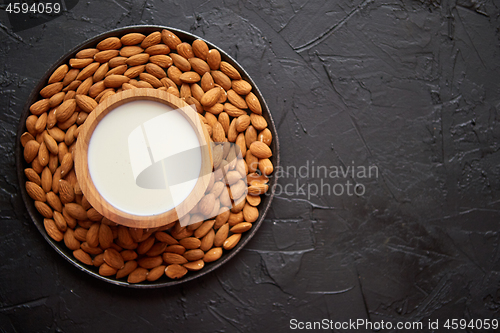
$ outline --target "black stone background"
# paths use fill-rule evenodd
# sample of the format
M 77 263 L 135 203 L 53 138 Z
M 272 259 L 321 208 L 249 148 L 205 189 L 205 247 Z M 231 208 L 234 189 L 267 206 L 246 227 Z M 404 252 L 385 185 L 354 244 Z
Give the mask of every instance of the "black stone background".
M 439 320 L 441 333 L 445 319 L 500 318 L 500 257 L 498 224 L 500 208 L 500 80 L 499 1 L 489 0 L 265 0 L 80 1 L 70 10 L 42 24 L 15 31 L 4 10 L 0 10 L 0 332 L 286 332 L 293 317 L 301 321 L 369 319 L 373 321 L 422 321 L 426 327 L 428 320 Z M 79 271 L 54 251 L 44 240 L 26 214 L 16 181 L 14 148 L 16 130 L 25 100 L 44 73 L 60 56 L 88 38 L 111 29 L 136 24 L 160 24 L 182 29 L 210 40 L 233 56 L 250 74 L 263 93 L 279 129 L 282 165 L 299 167 L 311 163 L 328 166 L 378 166 L 378 177 L 324 179 L 330 184 L 356 182 L 365 186 L 364 196 L 278 194 L 261 229 L 243 251 L 216 272 L 180 286 L 153 290 L 134 290 L 109 285 Z M 285 175 L 279 182 L 296 191 L 296 179 Z M 320 184 L 320 178 L 310 175 L 298 180 L 300 184 Z

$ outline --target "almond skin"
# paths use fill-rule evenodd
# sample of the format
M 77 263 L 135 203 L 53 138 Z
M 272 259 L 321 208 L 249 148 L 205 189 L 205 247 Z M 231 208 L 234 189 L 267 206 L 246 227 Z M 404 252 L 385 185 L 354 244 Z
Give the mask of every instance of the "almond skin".
M 132 260 L 131 261 L 127 261 L 122 269 L 118 270 L 116 274 L 116 278 L 119 279 L 124 277 L 128 275 L 134 271 L 137 267 L 138 266 L 136 261 Z
M 223 246 L 224 249 L 226 250 L 230 250 L 236 246 L 241 238 L 241 234 L 234 234 L 232 235 L 224 241 Z
M 109 266 L 114 268 L 118 270 L 124 268 L 124 261 L 119 252 L 112 248 L 109 248 L 104 251 L 104 257 L 103 257 L 105 264 L 106 262 Z
M 190 271 L 196 271 L 201 270 L 204 266 L 204 262 L 201 258 L 200 260 L 195 261 L 184 264 L 185 265 L 182 265 Z
M 218 260 L 222 255 L 223 251 L 221 247 L 215 247 L 206 252 L 203 258 L 203 261 L 206 262 L 212 262 Z
M 164 43 L 172 50 L 176 50 L 177 46 L 177 45 L 181 44 L 181 40 L 172 32 L 166 29 L 163 29 L 161 33 L 161 38 L 163 42 Z
M 83 263 L 87 265 L 92 265 L 93 263 L 92 259 L 89 254 L 80 249 L 76 249 L 78 250 L 73 251 L 73 256 L 78 260 Z
M 272 156 L 272 152 L 270 148 L 265 143 L 258 141 L 256 141 L 251 144 L 249 149 L 254 156 L 260 159 L 263 159 L 268 158 Z
M 209 50 L 209 49 L 207 45 L 203 40 L 197 39 L 192 43 L 192 47 L 194 55 L 199 58 L 206 61 Z
M 57 227 L 55 223 L 52 219 L 45 218 L 44 221 L 44 226 L 47 233 L 51 238 L 58 242 L 62 240 L 63 238 L 63 234 Z
M 146 36 L 140 33 L 131 33 L 124 35 L 120 40 L 123 45 L 134 45 L 142 43 L 142 42 L 146 37 Z
M 201 99 L 200 102 L 204 107 L 208 107 L 212 106 L 216 104 L 219 98 L 220 93 L 220 89 L 217 87 L 215 87 L 206 92 Z
M 220 66 L 220 70 L 225 74 L 232 79 L 236 80 L 240 80 L 241 79 L 241 75 L 240 74 L 232 65 L 225 61 L 221 61 Z
M 46 200 L 46 196 L 45 192 L 40 186 L 33 182 L 29 181 L 25 183 L 27 193 L 33 200 L 45 202 Z
M 215 49 L 210 49 L 207 55 L 207 59 L 206 59 L 209 66 L 212 70 L 216 70 L 220 68 L 219 67 L 221 62 L 221 56 L 219 51 Z

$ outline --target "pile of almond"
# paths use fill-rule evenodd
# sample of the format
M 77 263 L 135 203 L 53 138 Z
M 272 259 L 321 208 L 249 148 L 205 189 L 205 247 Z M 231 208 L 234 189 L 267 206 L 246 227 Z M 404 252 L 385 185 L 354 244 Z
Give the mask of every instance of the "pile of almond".
M 26 119 L 26 131 L 21 137 L 25 160 L 29 166 L 25 170 L 27 191 L 39 213 L 44 217 L 44 224 L 47 234 L 57 242 L 64 241 L 65 246 L 72 251 L 75 258 L 86 265 L 98 267 L 99 274 L 134 283 L 157 280 L 165 276 L 178 280 L 190 271 L 199 271 L 208 262 L 216 261 L 227 251 L 233 249 L 259 216 L 260 195 L 268 190 L 268 177 L 273 171 L 271 144 L 272 135 L 262 114 L 261 104 L 252 91 L 252 85 L 243 79 L 237 69 L 228 62 L 222 61 L 218 50 L 209 48 L 203 40 L 196 40 L 191 44 L 182 41 L 173 33 L 166 29 L 145 35 L 138 33 L 129 33 L 120 38 L 112 37 L 102 40 L 95 47 L 81 50 L 69 62 L 58 67 L 49 78 L 47 84 L 40 92 L 40 99 L 30 106 L 31 115 Z M 98 104 L 119 91 L 137 88 L 160 89 L 183 99 L 190 105 L 194 105 L 213 142 L 231 142 L 238 146 L 244 159 L 229 171 L 240 173 L 235 177 L 246 178 L 247 194 L 244 200 L 234 200 L 232 208 L 219 213 L 215 218 L 181 227 L 178 221 L 160 228 L 138 229 L 121 226 L 104 217 L 90 205 L 81 191 L 73 166 L 76 142 L 80 127 Z M 218 183 L 212 181 L 206 192 L 221 192 Z M 229 154 L 221 143 L 221 159 Z

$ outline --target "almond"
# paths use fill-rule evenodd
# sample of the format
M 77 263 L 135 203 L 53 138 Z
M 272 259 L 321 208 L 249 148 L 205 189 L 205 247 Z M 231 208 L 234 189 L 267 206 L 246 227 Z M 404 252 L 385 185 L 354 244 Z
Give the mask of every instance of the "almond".
M 175 66 L 170 66 L 167 71 L 168 78 L 170 78 L 175 84 L 179 86 L 182 85 L 182 81 L 180 79 L 181 74 L 182 76 L 182 72 Z
M 268 159 L 260 159 L 259 162 L 259 170 L 265 175 L 269 175 L 273 172 L 274 168 L 272 162 Z
M 247 112 L 239 108 L 238 108 L 229 102 L 224 104 L 224 110 L 228 115 L 233 117 L 236 118 L 247 114 Z
M 116 274 L 117 273 L 117 269 L 114 268 L 105 263 L 104 263 L 99 266 L 99 274 L 103 276 L 111 276 Z
M 28 179 L 30 181 L 40 186 L 41 186 L 41 179 L 38 173 L 31 168 L 26 168 L 24 171 L 25 175 Z
M 180 243 L 170 235 L 168 233 L 162 232 L 156 232 L 155 235 L 155 237 L 158 241 L 166 243 L 169 245 L 172 245 Z
M 141 255 L 146 253 L 151 249 L 155 242 L 154 238 L 152 237 L 150 237 L 140 242 L 137 249 L 137 253 Z
M 168 244 L 159 242 L 160 243 L 155 243 L 146 253 L 147 256 L 151 257 L 155 257 L 160 255 L 164 252 L 167 247 L 167 245 Z
M 141 46 L 141 47 L 145 49 L 149 47 L 157 44 L 161 42 L 162 38 L 161 33 L 158 31 L 151 33 L 142 41 Z
M 128 58 L 126 57 L 115 57 L 111 59 L 108 62 L 109 67 L 116 71 L 116 69 L 114 68 L 125 66 L 127 65 L 127 62 Z M 108 71 L 107 75 L 111 75 Z
M 216 70 L 219 69 L 221 61 L 221 56 L 219 51 L 215 49 L 210 49 L 212 50 L 209 50 L 207 55 L 207 59 L 206 59 L 208 64 L 212 70 Z
M 89 48 L 79 51 L 75 56 L 76 58 L 81 59 L 89 58 L 93 58 L 94 55 L 99 52 L 99 50 L 95 48 Z
M 152 63 L 157 65 L 162 68 L 166 68 L 170 67 L 173 63 L 173 61 L 169 56 L 165 55 L 154 55 L 150 57 L 149 61 Z
M 116 88 L 121 87 L 123 83 L 126 83 L 130 81 L 130 78 L 126 76 L 122 75 L 110 75 L 104 79 L 104 86 L 107 87 Z
M 125 261 L 128 261 L 135 260 L 138 256 L 136 252 L 132 250 L 125 250 L 121 252 L 120 253 L 120 254 Z
M 94 61 L 92 58 L 85 58 L 81 59 L 75 58 L 73 58 L 69 60 L 69 63 L 72 68 L 77 69 L 83 68 L 85 67 Z
M 151 46 L 144 51 L 152 56 L 155 55 L 165 55 L 170 53 L 170 49 L 167 45 L 163 44 L 158 44 Z
M 44 220 L 44 227 L 48 235 L 53 239 L 58 242 L 62 240 L 64 236 L 62 232 L 58 229 L 55 223 L 52 219 L 46 218 Z
M 161 37 L 163 42 L 164 43 L 172 50 L 176 50 L 177 46 L 177 45 L 181 44 L 181 40 L 172 32 L 166 29 L 163 29 L 161 33 Z
M 180 70 L 184 72 L 190 71 L 191 69 L 191 65 L 189 61 L 185 58 L 178 54 L 172 53 L 171 52 L 170 56 L 172 59 L 175 66 Z
M 258 208 L 255 207 L 248 204 L 245 204 L 244 208 L 243 209 L 243 216 L 245 221 L 248 222 L 255 222 L 258 218 L 259 217 L 259 213 Z
M 215 235 L 214 240 L 214 246 L 216 246 L 218 247 L 223 245 L 225 240 L 227 239 L 229 231 L 229 224 L 226 223 L 220 227 Z M 228 210 L 227 214 L 228 218 L 230 214 Z
M 224 241 L 223 246 L 224 249 L 226 250 L 230 250 L 236 246 L 241 238 L 241 234 L 234 234 L 232 235 Z
M 245 109 L 248 108 L 247 104 L 243 98 L 234 91 L 234 90 L 231 89 L 227 91 L 227 97 L 230 103 L 237 107 L 241 109 Z
M 237 233 L 241 233 L 240 234 L 249 230 L 252 228 L 252 223 L 247 222 L 243 222 L 235 225 L 230 229 L 231 232 L 235 234 Z
M 148 73 L 141 73 L 139 76 L 141 80 L 142 80 L 150 84 L 155 88 L 158 88 L 163 86 L 159 79 L 152 75 Z
M 205 74 L 210 72 L 210 68 L 208 64 L 203 60 L 199 58 L 198 58 L 193 57 L 188 59 L 192 69 L 193 70 L 201 76 Z
M 168 247 L 165 250 L 166 253 L 173 253 L 177 254 L 182 255 L 184 254 L 186 250 L 182 245 L 177 244 L 175 245 L 166 246 Z
M 196 271 L 201 270 L 204 266 L 204 261 L 200 259 L 200 260 L 195 261 L 184 264 L 183 266 L 189 270 L 190 271 Z
M 225 61 L 221 61 L 220 66 L 220 70 L 225 74 L 232 79 L 236 80 L 240 80 L 241 79 L 241 75 L 240 74 L 232 65 Z
M 212 137 L 214 142 L 224 142 L 225 140 L 225 134 L 224 130 L 222 126 L 219 122 L 216 122 L 212 128 L 213 132 Z
M 251 92 L 252 88 L 251 84 L 244 80 L 233 80 L 232 83 L 232 88 L 237 94 L 246 96 L 247 95 Z
M 69 152 L 64 155 L 62 160 L 61 163 L 61 170 L 60 168 L 61 177 L 65 177 L 70 171 L 73 167 L 73 161 L 72 154 Z
M 101 248 L 106 249 L 110 247 L 113 242 L 113 235 L 111 230 L 110 227 L 105 224 L 101 223 L 99 230 L 99 243 Z
M 80 242 L 74 237 L 74 233 L 73 229 L 68 228 L 64 234 L 64 242 L 67 248 L 74 251 L 80 248 Z
M 35 207 L 41 215 L 45 217 L 45 218 L 49 218 L 49 219 L 53 217 L 53 212 L 51 208 L 45 203 L 41 201 L 35 201 Z
M 142 43 L 142 42 L 146 37 L 146 36 L 140 33 L 130 33 L 125 35 L 120 39 L 122 44 L 125 45 L 133 45 Z
M 48 82 L 46 83 L 50 84 L 58 82 L 63 80 L 69 69 L 68 65 L 64 64 L 57 68 L 49 78 Z
M 180 75 L 179 79 L 183 82 L 185 83 L 189 83 L 189 84 L 198 82 L 201 78 L 199 74 L 195 72 L 191 71 L 187 71 Z
M 83 263 L 87 265 L 92 265 L 93 263 L 92 259 L 89 254 L 85 252 L 81 249 L 76 249 L 78 250 L 73 251 L 73 256 L 78 260 Z
M 125 73 L 127 71 L 128 67 L 125 63 L 125 61 L 122 62 L 124 63 L 117 66 L 112 66 L 114 67 L 105 74 L 105 77 L 112 75 L 121 75 Z M 117 59 L 116 57 L 115 59 Z
M 257 97 L 251 91 L 245 98 L 245 100 L 247 104 L 249 109 L 254 113 L 258 115 L 261 115 L 262 113 L 262 108 L 260 103 Z
M 81 205 L 74 203 L 68 203 L 64 206 L 69 215 L 77 220 L 86 220 L 87 218 L 87 214 L 86 212 Z
M 115 37 L 111 37 L 107 38 L 98 43 L 96 47 L 99 50 L 116 50 L 122 47 L 122 43 L 119 38 Z
M 164 262 L 170 265 L 171 264 L 183 264 L 188 262 L 188 260 L 184 257 L 183 256 L 176 253 L 174 253 L 164 252 L 162 256 Z
M 46 200 L 46 194 L 44 190 L 38 185 L 34 182 L 28 181 L 25 185 L 27 193 L 33 200 L 38 201 L 45 202 Z
M 176 49 L 178 54 L 187 59 L 193 58 L 194 56 L 194 54 L 191 45 L 188 43 L 185 42 L 178 44 Z
M 61 82 L 57 82 L 48 85 L 41 90 L 40 93 L 41 96 L 46 99 L 51 97 L 62 90 L 63 86 L 63 83 Z
M 93 75 L 101 65 L 101 64 L 97 62 L 94 62 L 88 65 L 80 71 L 76 78 L 76 80 L 80 80 L 82 81 Z
M 37 116 L 42 114 L 49 110 L 50 106 L 50 103 L 48 98 L 44 99 L 43 99 L 36 102 L 30 106 L 30 111 L 32 114 Z
M 86 241 L 90 247 L 95 247 L 99 246 L 99 235 L 100 225 L 99 223 L 95 223 L 91 225 L 86 235 Z
M 226 91 L 230 90 L 232 85 L 231 80 L 227 75 L 220 71 L 214 70 L 213 69 L 210 73 L 213 78 L 215 83 L 219 85 Z
M 215 87 L 206 92 L 201 99 L 200 102 L 204 107 L 208 107 L 212 106 L 216 104 L 219 98 L 220 93 L 220 89 L 217 87 Z
M 210 73 L 206 72 L 208 73 L 203 74 L 202 78 L 201 79 L 201 87 L 203 90 L 205 92 L 213 88 L 214 88 L 214 81 Z
M 116 279 L 119 279 L 124 277 L 135 271 L 138 265 L 136 261 L 132 260 L 124 263 L 124 267 L 123 268 L 118 270 L 116 274 Z
M 124 268 L 124 261 L 119 252 L 112 248 L 107 248 L 104 252 L 104 256 L 103 258 L 105 263 L 114 268 L 118 270 Z
M 268 189 L 268 184 L 256 183 L 248 187 L 248 194 L 252 196 L 257 196 L 266 193 Z
M 265 143 L 258 141 L 254 141 L 250 146 L 249 150 L 251 151 L 252 155 L 260 159 L 263 159 L 268 158 L 272 156 L 272 152 L 270 148 Z
M 118 56 L 119 55 L 119 51 L 117 50 L 104 50 L 106 51 L 101 51 L 95 54 L 94 56 L 94 60 L 100 63 L 104 63 L 107 62 L 113 58 Z
M 147 276 L 147 280 L 151 282 L 154 281 L 158 280 L 159 278 L 165 274 L 166 265 L 160 265 L 150 270 L 149 274 Z
M 214 237 L 215 239 L 215 233 L 212 227 L 211 227 L 208 232 L 201 240 L 200 249 L 205 252 L 209 250 L 209 249 L 213 247 Z
M 130 57 L 126 60 L 126 64 L 132 67 L 135 66 L 142 65 L 148 62 L 150 58 L 149 54 L 145 53 L 141 53 Z
M 192 47 L 194 55 L 199 58 L 206 61 L 209 50 L 209 49 L 207 45 L 203 40 L 199 39 L 197 39 L 192 43 Z
M 188 270 L 184 267 L 178 264 L 170 264 L 172 265 L 168 265 L 165 269 L 165 273 L 169 278 L 174 279 L 178 279 L 182 277 L 186 274 Z
M 215 247 L 206 252 L 203 258 L 203 261 L 206 262 L 212 262 L 217 260 L 221 257 L 223 252 L 221 247 Z
M 58 122 L 64 122 L 72 117 L 73 114 L 76 108 L 76 103 L 75 99 L 71 99 L 64 102 L 59 106 L 57 107 L 56 112 L 56 118 Z
M 200 247 L 201 243 L 201 242 L 198 238 L 192 237 L 186 237 L 188 238 L 181 239 L 179 242 L 184 248 L 189 250 L 192 249 L 196 249 Z
M 75 99 L 76 103 L 82 110 L 83 111 L 89 113 L 93 111 L 96 106 L 97 108 L 98 103 L 92 98 L 88 96 L 84 95 L 76 95 Z
M 154 76 L 159 79 L 165 78 L 167 74 L 166 73 L 161 67 L 156 64 L 152 63 L 148 63 L 145 67 L 145 70 L 150 74 Z
M 255 196 L 247 195 L 247 197 L 246 198 L 248 203 L 253 206 L 258 206 L 260 204 L 261 200 L 260 196 Z
M 65 204 L 73 202 L 75 198 L 74 194 L 74 190 L 70 183 L 64 179 L 60 179 L 62 180 L 59 180 L 59 195 L 62 203 Z M 72 213 L 71 208 L 70 210 L 70 216 Z M 82 220 L 84 220 L 81 218 L 76 218 Z
M 124 46 L 120 51 L 120 56 L 125 57 L 129 57 L 143 52 L 144 50 L 144 49 L 138 46 Z

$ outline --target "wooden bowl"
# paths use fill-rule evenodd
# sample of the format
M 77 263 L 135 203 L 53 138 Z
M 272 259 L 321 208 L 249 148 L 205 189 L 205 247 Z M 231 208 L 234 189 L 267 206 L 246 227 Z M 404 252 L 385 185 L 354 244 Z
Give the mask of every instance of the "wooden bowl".
M 211 155 L 209 134 L 201 123 L 196 111 L 179 98 L 164 91 L 144 88 L 137 88 L 120 92 L 108 98 L 102 103 L 98 105 L 83 124 L 78 137 L 75 158 L 75 170 L 79 184 L 85 196 L 91 205 L 102 215 L 114 222 L 128 227 L 139 228 L 153 228 L 163 226 L 180 219 L 195 207 L 204 195 L 209 183 L 213 164 Z M 140 100 L 145 100 L 157 102 L 167 105 L 176 110 L 188 121 L 195 131 L 198 138 L 202 153 L 200 173 L 194 188 L 185 200 L 175 207 L 163 213 L 154 215 L 136 215 L 125 212 L 114 206 L 97 190 L 89 171 L 88 158 L 88 152 L 90 140 L 95 129 L 101 120 L 114 109 L 124 104 Z

